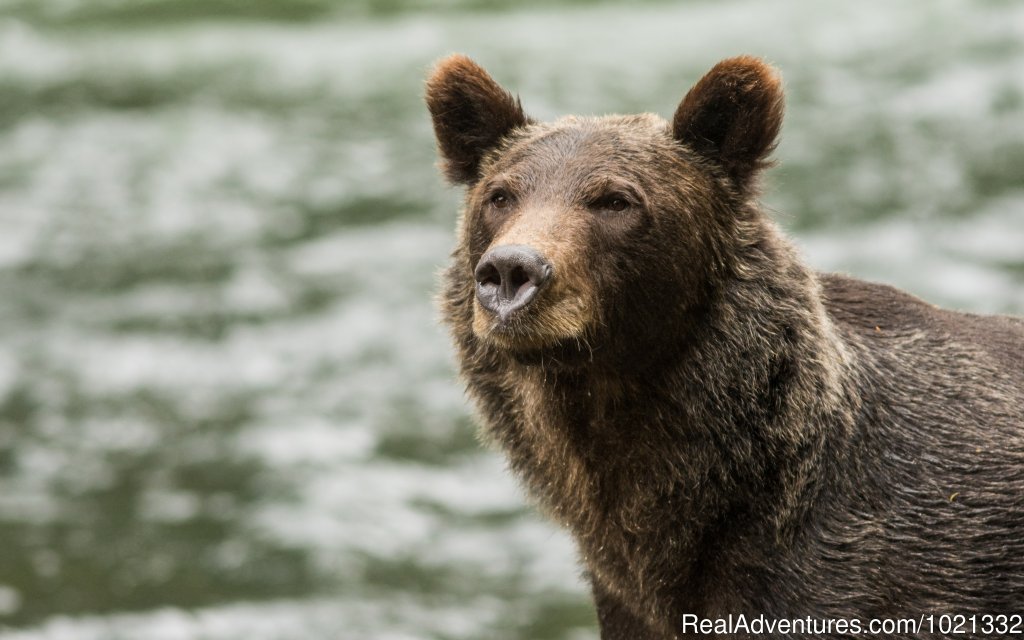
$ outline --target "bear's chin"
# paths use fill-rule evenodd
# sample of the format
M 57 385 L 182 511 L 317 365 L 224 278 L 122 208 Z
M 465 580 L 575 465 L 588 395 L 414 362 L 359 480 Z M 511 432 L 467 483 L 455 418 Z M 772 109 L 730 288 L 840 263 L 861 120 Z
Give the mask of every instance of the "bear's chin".
M 572 338 L 561 338 L 552 342 L 541 345 L 523 343 L 507 344 L 498 348 L 519 365 L 534 367 L 542 367 L 546 369 L 567 371 L 580 369 L 592 365 L 595 353 L 584 340 Z
M 487 331 L 475 332 L 477 339 L 489 349 L 503 353 L 519 364 L 533 366 L 555 367 L 565 369 L 577 368 L 593 362 L 595 353 L 590 341 L 581 333 L 577 335 L 566 335 L 548 334 L 538 330 L 538 324 L 520 319 L 488 326 Z

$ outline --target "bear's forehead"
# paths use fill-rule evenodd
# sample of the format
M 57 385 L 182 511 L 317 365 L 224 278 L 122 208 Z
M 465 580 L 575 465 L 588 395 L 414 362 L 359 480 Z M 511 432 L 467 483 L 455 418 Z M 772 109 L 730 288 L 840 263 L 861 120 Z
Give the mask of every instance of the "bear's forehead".
M 580 116 L 574 115 L 564 116 L 550 123 L 542 123 L 534 125 L 527 130 L 534 129 L 541 133 L 559 131 L 571 134 L 599 136 L 603 134 L 616 135 L 633 135 L 641 137 L 664 133 L 667 128 L 667 122 L 658 115 L 650 113 L 622 115 L 615 114 L 602 116 Z
M 676 151 L 666 121 L 655 114 L 639 114 L 592 117 L 568 116 L 549 123 L 532 124 L 513 134 L 491 158 L 484 172 L 543 173 L 549 175 L 575 169 L 585 171 L 631 164 L 639 160 L 649 160 L 658 156 L 671 155 Z

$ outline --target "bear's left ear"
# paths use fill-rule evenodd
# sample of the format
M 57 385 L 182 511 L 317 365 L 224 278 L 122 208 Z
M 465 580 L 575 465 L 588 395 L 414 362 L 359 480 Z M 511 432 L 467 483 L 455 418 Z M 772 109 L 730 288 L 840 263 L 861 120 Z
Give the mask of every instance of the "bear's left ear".
M 453 55 L 439 62 L 427 82 L 426 101 L 431 115 L 445 174 L 453 183 L 472 184 L 479 178 L 480 163 L 486 152 L 497 146 L 501 139 L 514 129 L 530 122 L 524 113 L 519 100 L 495 82 L 484 69 L 465 56 Z
M 774 149 L 782 121 L 784 100 L 780 76 L 774 68 L 759 59 L 749 56 L 741 56 L 720 61 L 689 91 L 676 110 L 672 125 L 675 139 L 722 167 L 741 192 L 747 190 L 756 172 L 770 164 L 768 157 Z

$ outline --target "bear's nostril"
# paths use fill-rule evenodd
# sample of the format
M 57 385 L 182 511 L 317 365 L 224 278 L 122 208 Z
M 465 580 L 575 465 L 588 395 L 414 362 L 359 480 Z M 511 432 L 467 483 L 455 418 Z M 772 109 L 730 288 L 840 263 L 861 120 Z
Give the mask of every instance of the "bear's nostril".
M 499 272 L 492 264 L 485 264 L 477 271 L 476 278 L 480 284 L 487 284 L 497 286 L 501 286 L 501 277 Z
M 508 286 L 510 291 L 517 292 L 525 284 L 530 282 L 530 279 L 525 270 L 520 266 L 515 266 L 509 274 Z

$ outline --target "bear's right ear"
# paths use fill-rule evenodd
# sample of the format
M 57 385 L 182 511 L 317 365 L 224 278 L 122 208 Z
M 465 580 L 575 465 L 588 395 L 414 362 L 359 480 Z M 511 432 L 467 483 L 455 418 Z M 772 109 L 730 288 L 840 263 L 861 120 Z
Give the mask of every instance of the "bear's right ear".
M 470 184 L 479 179 L 480 163 L 486 152 L 497 146 L 501 139 L 514 129 L 530 123 L 521 106 L 519 100 L 501 87 L 476 63 L 463 55 L 453 55 L 439 62 L 427 82 L 426 101 L 431 115 L 445 174 L 452 183 Z
M 767 158 L 774 149 L 782 121 L 784 99 L 780 76 L 774 68 L 761 60 L 750 56 L 741 56 L 720 61 L 689 91 L 676 110 L 672 124 L 674 138 L 722 167 L 740 191 L 746 191 L 755 174 L 770 163 Z

